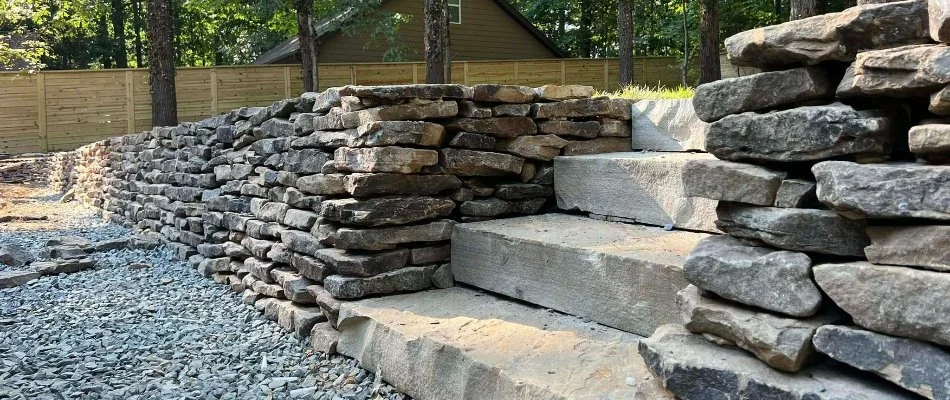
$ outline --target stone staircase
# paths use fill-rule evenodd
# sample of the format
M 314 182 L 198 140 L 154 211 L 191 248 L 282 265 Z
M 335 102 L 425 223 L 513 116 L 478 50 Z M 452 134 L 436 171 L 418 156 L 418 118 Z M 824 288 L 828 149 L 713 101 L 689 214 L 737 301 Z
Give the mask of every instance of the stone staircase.
M 675 398 L 650 376 L 637 352 L 638 343 L 662 325 L 679 321 L 675 294 L 688 285 L 682 270 L 685 258 L 699 241 L 718 231 L 714 225 L 716 201 L 685 196 L 684 179 L 687 161 L 712 159 L 705 153 L 638 151 L 558 157 L 553 166 L 558 213 L 458 224 L 452 236 L 452 268 L 456 282 L 472 288 L 456 288 L 366 300 L 342 305 L 339 326 L 342 333 L 337 350 L 358 359 L 365 368 L 377 371 L 389 382 L 413 397 L 432 399 L 530 398 L 535 399 L 591 398 L 656 399 Z M 649 116 L 662 125 L 670 112 L 681 116 L 682 110 L 661 103 L 659 109 L 651 105 Z M 654 126 L 656 132 L 702 132 L 702 129 L 672 129 Z M 634 122 L 642 130 L 651 120 Z

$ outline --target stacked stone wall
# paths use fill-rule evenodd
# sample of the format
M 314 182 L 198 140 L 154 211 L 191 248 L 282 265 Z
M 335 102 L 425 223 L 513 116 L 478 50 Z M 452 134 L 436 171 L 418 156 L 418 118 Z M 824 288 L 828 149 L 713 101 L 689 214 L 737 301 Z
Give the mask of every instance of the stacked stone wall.
M 305 336 L 316 321 L 327 318 L 335 324 L 341 300 L 452 285 L 448 245 L 456 221 L 475 221 L 536 213 L 553 208 L 552 159 L 560 154 L 582 154 L 624 150 L 629 148 L 631 101 L 592 97 L 591 87 L 571 86 L 526 87 L 491 85 L 413 85 L 409 86 L 343 87 L 276 102 L 269 107 L 239 109 L 218 117 L 101 141 L 55 157 L 62 172 L 74 165 L 68 180 L 59 173 L 56 182 L 69 182 L 76 198 L 102 210 L 109 219 L 130 225 L 166 243 L 202 273 L 243 293 L 245 299 L 288 328 Z
M 950 52 L 943 26 L 950 26 L 949 2 L 917 0 L 854 7 L 848 10 L 741 33 L 726 40 L 730 58 L 739 65 L 761 67 L 769 72 L 699 86 L 693 102 L 698 116 L 709 124 L 705 148 L 720 160 L 694 161 L 687 166 L 687 195 L 719 200 L 717 227 L 728 234 L 703 240 L 687 259 L 683 272 L 692 285 L 677 295 L 686 326 L 665 326 L 640 346 L 650 368 L 682 399 L 698 399 L 711 392 L 741 393 L 743 398 L 909 398 L 950 399 L 950 192 L 950 113 L 945 94 L 950 81 Z

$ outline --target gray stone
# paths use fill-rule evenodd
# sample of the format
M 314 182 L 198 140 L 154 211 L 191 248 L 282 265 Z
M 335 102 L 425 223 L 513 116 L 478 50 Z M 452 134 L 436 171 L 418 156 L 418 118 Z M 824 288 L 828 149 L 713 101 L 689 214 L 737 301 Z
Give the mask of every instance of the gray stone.
M 923 43 L 928 40 L 927 1 L 912 0 L 853 7 L 838 13 L 829 13 L 739 33 L 726 39 L 725 46 L 731 63 L 738 66 L 765 67 L 779 67 L 804 64 L 811 65 L 824 61 L 852 61 L 859 52 L 876 49 L 900 46 L 913 43 Z
M 692 160 L 713 160 L 712 156 L 705 154 L 671 153 L 615 153 L 607 154 L 566 157 L 558 157 L 554 163 L 554 182 L 558 208 L 565 210 L 575 210 L 631 219 L 639 223 L 662 226 L 671 225 L 678 228 L 720 232 L 714 225 L 716 201 L 707 199 L 687 196 L 685 192 L 685 165 Z
M 459 132 L 449 141 L 449 146 L 453 147 L 478 150 L 491 150 L 495 147 L 496 139 L 491 136 L 480 134 L 465 132 Z
M 540 100 L 553 101 L 559 101 L 575 99 L 580 99 L 592 97 L 596 90 L 592 86 L 578 85 L 546 85 L 535 89 Z
M 718 219 L 715 223 L 717 227 L 733 236 L 748 239 L 759 240 L 776 247 L 788 250 L 847 256 L 863 256 L 863 250 L 870 242 L 865 232 L 866 222 L 862 220 L 853 220 L 845 218 L 832 211 L 812 209 L 758 207 L 722 202 L 717 208 Z
M 907 97 L 926 96 L 950 84 L 950 48 L 942 45 L 914 45 L 890 49 L 878 50 L 859 53 L 853 65 L 847 71 L 837 89 L 837 97 L 842 98 L 873 96 Z
M 459 107 L 455 101 L 445 101 L 413 100 L 407 103 L 382 106 L 363 110 L 344 113 L 341 116 L 344 128 L 355 128 L 378 121 L 419 121 L 427 119 L 447 118 L 457 116 Z
M 301 275 L 318 283 L 322 282 L 325 277 L 330 275 L 332 271 L 323 263 L 315 258 L 308 255 L 293 253 L 291 256 L 290 265 L 297 270 Z
M 450 244 L 443 244 L 445 245 L 440 245 L 425 247 L 420 247 L 411 249 L 409 264 L 416 265 L 426 265 L 445 261 L 449 260 L 451 252 L 451 248 Z M 448 235 L 451 236 L 451 231 Z
M 553 195 L 553 187 L 536 184 L 523 184 L 502 184 L 497 186 L 494 195 L 501 199 L 508 200 L 524 199 L 528 198 L 545 197 L 549 197 Z
M 713 122 L 731 114 L 769 109 L 777 107 L 798 104 L 805 101 L 825 98 L 834 94 L 834 87 L 832 87 L 824 70 L 819 68 L 798 68 L 784 71 L 766 72 L 740 77 L 725 79 L 701 85 L 696 88 L 693 102 L 698 118 L 707 122 Z
M 865 262 L 816 265 L 813 269 L 815 280 L 825 293 L 841 308 L 853 317 L 855 323 L 868 329 L 887 334 L 928 341 L 950 347 L 950 319 L 945 317 L 950 314 L 950 298 L 941 294 L 950 293 L 950 273 L 920 270 L 905 267 L 876 265 Z
M 347 276 L 367 277 L 396 270 L 406 266 L 410 252 L 408 249 L 379 252 L 352 252 L 341 249 L 326 248 L 317 251 L 316 258 L 328 265 L 335 272 Z
M 624 124 L 627 131 L 632 131 L 632 135 L 607 135 L 602 133 L 601 136 L 618 136 L 623 137 L 632 136 L 631 148 L 639 150 L 666 151 L 705 151 L 705 141 L 708 124 L 698 119 L 694 110 L 693 101 L 688 98 L 678 100 L 641 100 L 633 105 L 632 122 L 632 129 L 629 123 Z M 626 121 L 616 121 L 622 123 Z
M 330 355 L 337 354 L 337 348 L 340 337 L 340 332 L 335 329 L 329 322 L 320 322 L 313 325 L 313 327 L 310 332 L 310 348 L 315 351 Z
M 720 160 L 689 160 L 685 166 L 684 175 L 685 195 L 691 197 L 700 197 L 723 201 L 728 201 L 767 206 L 773 205 L 776 199 L 776 195 L 783 180 L 786 176 L 785 172 L 773 170 L 753 165 Z
M 782 181 L 777 191 L 774 206 L 785 208 L 804 208 L 817 203 L 816 188 L 815 182 L 798 179 L 787 179 Z
M 424 167 L 439 164 L 439 152 L 432 150 L 417 149 L 398 147 L 376 147 L 374 148 L 338 148 L 334 154 L 334 165 L 342 171 L 359 172 L 392 172 L 408 174 L 417 173 Z
M 433 195 L 452 190 L 458 189 L 461 185 L 460 179 L 452 175 L 413 175 L 380 173 L 376 174 L 355 173 L 345 176 L 344 187 L 346 192 L 355 197 L 367 197 L 385 195 Z
M 822 295 L 811 279 L 811 260 L 806 254 L 761 247 L 749 246 L 734 238 L 724 235 L 707 238 L 698 244 L 686 259 L 683 270 L 685 277 L 690 283 L 730 300 L 793 316 L 804 317 L 814 315 L 821 305 Z
M 544 198 L 539 198 L 523 200 L 514 200 L 510 201 L 497 198 L 489 198 L 485 199 L 478 199 L 466 201 L 459 206 L 459 210 L 463 215 L 475 217 L 495 217 L 508 214 L 532 214 L 539 211 L 546 201 Z
M 322 243 L 341 249 L 368 250 L 387 250 L 396 248 L 400 244 L 423 242 L 437 242 L 451 239 L 452 229 L 455 223 L 450 220 L 440 220 L 424 224 L 382 228 L 366 229 L 340 228 L 330 231 L 325 235 L 319 237 Z
M 459 117 L 476 118 L 487 118 L 493 116 L 491 108 L 478 105 L 474 102 L 465 100 L 467 101 L 458 101 L 459 111 Z
M 908 134 L 909 149 L 919 157 L 927 159 L 942 160 L 950 159 L 950 124 L 927 124 L 912 127 Z
M 447 126 L 452 129 L 457 130 L 488 135 L 499 138 L 511 138 L 528 135 L 533 135 L 537 133 L 537 127 L 533 119 L 526 117 L 493 117 L 489 118 L 474 119 L 470 118 L 461 118 L 451 121 Z
M 707 132 L 706 149 L 718 158 L 734 161 L 783 162 L 812 161 L 847 155 L 864 156 L 882 156 L 888 154 L 892 145 L 893 121 L 879 110 L 858 110 L 840 103 L 822 106 L 808 106 L 762 114 L 751 112 L 727 116 L 711 124 Z
M 471 150 L 455 149 L 442 149 L 440 162 L 446 173 L 463 176 L 492 176 L 519 175 L 523 167 L 524 159 L 506 154 Z
M 621 137 L 598 137 L 598 138 L 587 140 L 578 140 L 570 141 L 562 148 L 562 154 L 566 156 L 594 154 L 621 152 L 630 151 L 632 148 L 630 139 Z
M 321 216 L 329 220 L 352 226 L 371 227 L 387 225 L 398 225 L 422 221 L 447 216 L 455 209 L 455 203 L 450 199 L 427 197 L 405 197 L 397 198 L 349 199 L 327 200 L 322 203 Z
M 497 117 L 508 116 L 528 116 L 531 110 L 531 104 L 502 104 L 491 107 L 492 115 Z
M 563 136 L 568 136 L 584 138 L 594 138 L 598 136 L 602 125 L 597 121 L 579 121 L 557 120 L 542 121 L 538 125 L 538 129 L 541 134 L 551 134 Z
M 481 84 L 472 86 L 473 94 L 473 100 L 483 102 L 523 103 L 529 103 L 534 101 L 537 95 L 534 88 L 524 86 L 508 85 L 486 84 Z
M 295 184 L 296 188 L 305 193 L 320 195 L 338 195 L 348 193 L 344 187 L 347 175 L 339 174 L 317 174 L 313 175 L 300 177 Z
M 420 121 L 381 121 L 359 126 L 355 136 L 351 137 L 347 144 L 348 147 L 376 147 L 405 145 L 410 146 L 433 147 L 440 147 L 445 137 L 445 128 L 438 124 Z
M 950 352 L 938 346 L 916 340 L 893 337 L 850 327 L 829 325 L 819 328 L 814 338 L 814 344 L 816 349 L 836 360 L 862 370 L 874 373 L 908 390 L 930 399 L 950 399 Z
M 932 166 L 904 163 L 882 164 L 859 164 L 841 161 L 829 161 L 816 164 L 811 168 L 817 180 L 817 195 L 819 200 L 831 208 L 851 216 L 878 218 L 924 218 L 940 220 L 950 220 L 950 166 Z
M 524 136 L 512 139 L 503 139 L 498 141 L 495 145 L 496 150 L 514 154 L 526 158 L 543 161 L 550 161 L 561 153 L 561 149 L 569 143 L 567 140 L 554 135 L 534 135 L 530 136 Z
M 454 279 L 451 270 L 451 264 L 443 264 L 434 270 L 431 280 L 433 287 L 440 289 L 444 289 L 449 288 L 454 286 Z
M 652 336 L 639 342 L 640 353 L 651 373 L 681 400 L 734 399 L 876 400 L 881 399 L 911 399 L 916 397 L 884 383 L 868 380 L 862 375 L 853 374 L 840 368 L 821 364 L 807 368 L 795 374 L 779 373 L 743 350 L 719 346 L 676 325 L 667 325 L 662 327 Z
M 930 37 L 937 42 L 950 43 L 950 5 L 944 0 L 928 0 L 928 16 Z
M 291 150 L 287 151 L 284 160 L 283 169 L 288 172 L 304 174 L 320 173 L 322 167 L 329 159 L 329 154 L 316 149 L 302 149 L 300 150 Z
M 34 261 L 36 258 L 30 251 L 16 244 L 5 244 L 0 247 L 0 263 L 16 267 L 21 267 Z
M 445 84 L 413 84 L 409 85 L 356 86 L 347 86 L 339 89 L 339 95 L 344 96 L 367 97 L 373 97 L 381 99 L 397 100 L 404 99 L 426 99 L 435 100 L 443 98 L 468 99 L 472 99 L 473 93 L 472 88 L 463 85 Z
M 354 299 L 374 295 L 422 290 L 431 287 L 431 279 L 435 267 L 407 267 L 393 271 L 383 273 L 373 276 L 364 278 L 335 275 L 325 278 L 324 287 L 335 297 L 341 299 Z
M 703 334 L 712 334 L 754 354 L 758 358 L 773 368 L 787 372 L 798 372 L 815 357 L 811 341 L 816 329 L 837 319 L 835 316 L 822 315 L 802 320 L 778 316 L 734 305 L 727 302 L 702 296 L 699 289 L 691 285 L 677 294 L 678 305 L 685 321 L 685 327 L 691 332 Z
M 944 116 L 950 115 L 950 89 L 947 87 L 946 87 L 930 95 L 930 101 L 928 108 L 931 112 L 937 115 Z
M 661 388 L 659 382 L 651 377 L 636 352 L 637 336 L 540 309 L 504 300 L 495 296 L 461 288 L 453 288 L 362 300 L 345 304 L 341 311 L 339 351 L 357 360 L 363 367 L 380 373 L 382 378 L 413 398 L 428 399 L 628 399 L 673 400 L 673 396 Z
M 0 289 L 16 287 L 38 278 L 43 274 L 33 270 L 13 270 L 11 271 L 0 271 Z
M 923 225 L 921 226 L 874 226 L 868 227 L 867 231 L 872 243 L 864 249 L 868 261 L 877 264 L 899 265 L 920 267 L 939 271 L 950 272 L 950 225 Z
M 318 214 L 310 211 L 295 209 L 288 209 L 282 222 L 282 223 L 291 227 L 303 230 L 310 230 L 318 219 Z
M 586 98 L 562 101 L 551 103 L 539 103 L 534 106 L 533 113 L 536 118 L 544 119 L 557 118 L 573 118 L 594 117 L 598 116 L 622 120 L 631 120 L 631 106 L 637 100 L 621 99 L 614 99 L 603 97 L 598 98 Z
M 688 232 L 667 232 L 660 228 L 595 221 L 587 218 L 558 214 L 543 215 L 461 224 L 456 226 L 452 242 L 452 272 L 456 281 L 552 309 L 590 319 L 602 324 L 646 336 L 660 325 L 680 320 L 675 307 L 675 293 L 687 285 L 682 273 L 683 262 L 690 249 L 708 235 Z

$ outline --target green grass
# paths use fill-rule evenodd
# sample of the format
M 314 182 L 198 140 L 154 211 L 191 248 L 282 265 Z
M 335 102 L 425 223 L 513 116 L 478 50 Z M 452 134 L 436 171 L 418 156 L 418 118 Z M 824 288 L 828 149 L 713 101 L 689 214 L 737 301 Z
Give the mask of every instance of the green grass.
M 660 87 L 653 87 L 634 85 L 614 92 L 601 92 L 597 95 L 605 95 L 614 98 L 639 99 L 651 100 L 672 99 L 685 99 L 693 97 L 693 88 L 679 86 L 674 88 Z

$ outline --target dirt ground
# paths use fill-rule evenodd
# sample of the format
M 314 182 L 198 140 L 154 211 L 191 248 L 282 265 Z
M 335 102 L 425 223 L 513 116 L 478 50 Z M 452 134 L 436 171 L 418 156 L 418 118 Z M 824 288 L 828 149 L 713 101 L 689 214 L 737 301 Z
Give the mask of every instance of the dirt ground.
M 84 207 L 77 202 L 59 203 L 60 193 L 50 189 L 44 185 L 14 184 L 0 183 L 0 230 L 11 231 L 22 229 L 37 230 L 54 230 L 63 222 L 71 218 L 74 213 Z

